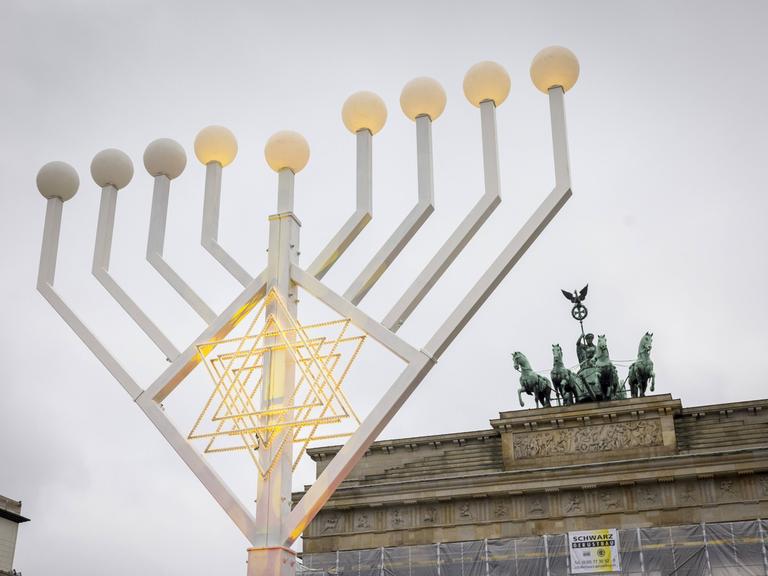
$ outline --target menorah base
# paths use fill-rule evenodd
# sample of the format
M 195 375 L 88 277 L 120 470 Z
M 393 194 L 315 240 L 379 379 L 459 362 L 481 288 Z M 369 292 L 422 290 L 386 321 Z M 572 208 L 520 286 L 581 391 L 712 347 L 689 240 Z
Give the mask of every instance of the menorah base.
M 295 576 L 296 572 L 296 554 L 292 549 L 276 546 L 278 547 L 252 548 L 248 548 L 248 567 L 247 576 Z

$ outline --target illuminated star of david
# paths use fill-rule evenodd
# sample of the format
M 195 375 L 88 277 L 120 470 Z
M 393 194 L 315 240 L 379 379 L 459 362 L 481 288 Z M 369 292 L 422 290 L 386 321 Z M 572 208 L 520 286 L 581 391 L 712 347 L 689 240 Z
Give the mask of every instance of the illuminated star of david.
M 206 440 L 205 453 L 246 450 L 263 476 L 268 476 L 283 450 L 297 444 L 300 448 L 293 461 L 294 469 L 311 442 L 349 436 L 353 432 L 333 426 L 351 418 L 357 426 L 361 423 L 341 387 L 367 335 L 349 335 L 350 319 L 342 319 L 303 326 L 294 318 L 276 292 L 271 291 L 253 316 L 243 336 L 198 344 L 198 352 L 215 386 L 188 436 L 189 440 Z M 281 361 L 295 372 L 295 386 L 280 399 L 281 378 L 274 369 L 269 391 L 264 388 L 264 368 L 271 362 Z M 271 460 L 267 463 L 260 460 L 258 452 L 273 447 Z M 265 408 L 263 396 L 272 395 L 270 408 Z

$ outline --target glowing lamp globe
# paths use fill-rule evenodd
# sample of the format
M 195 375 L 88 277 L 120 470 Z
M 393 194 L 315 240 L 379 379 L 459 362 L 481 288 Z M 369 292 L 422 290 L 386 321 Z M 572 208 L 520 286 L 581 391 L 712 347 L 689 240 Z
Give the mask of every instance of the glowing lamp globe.
M 48 163 L 41 167 L 37 174 L 36 181 L 37 187 L 42 196 L 47 199 L 56 198 L 66 201 L 72 198 L 76 193 L 79 187 L 79 177 L 75 169 L 70 165 L 64 162 L 58 161 L 54 161 Z
M 195 139 L 194 146 L 195 153 L 198 159 L 202 164 L 206 165 L 212 162 L 217 162 L 223 167 L 231 163 L 236 157 L 238 150 L 236 138 L 230 130 L 222 126 L 217 126 L 213 125 L 207 127 L 200 131 Z
M 91 163 L 90 171 L 93 179 L 100 187 L 113 186 L 119 190 L 128 185 L 133 177 L 134 170 L 132 161 L 125 153 L 117 149 L 105 149 L 95 155 Z
M 566 48 L 559 46 L 551 46 L 540 51 L 533 59 L 530 70 L 531 78 L 534 84 L 540 91 L 547 93 L 551 87 L 560 86 L 565 92 L 574 86 L 579 76 L 580 69 L 578 60 L 573 52 Z
M 347 129 L 354 133 L 367 128 L 374 135 L 381 130 L 385 124 L 387 117 L 387 110 L 384 101 L 375 93 L 368 91 L 360 91 L 349 96 L 343 105 L 342 110 L 342 120 Z
M 143 157 L 144 166 L 149 174 L 155 177 L 164 175 L 171 180 L 179 176 L 185 168 L 187 160 L 185 151 L 179 143 L 171 139 L 165 138 L 161 138 L 150 143 L 145 150 Z
M 310 150 L 309 146 L 305 138 L 299 133 L 292 131 L 281 131 L 272 135 L 267 142 L 265 146 L 265 157 L 268 164 L 274 171 L 278 172 L 283 169 L 289 169 L 296 174 L 305 167 L 309 160 Z
M 463 84 L 464 93 L 469 102 L 478 107 L 484 101 L 493 101 L 498 108 L 508 96 L 511 85 L 511 80 L 506 70 L 500 64 L 490 61 L 484 61 L 474 65 L 466 72 Z
M 445 91 L 440 83 L 433 78 L 425 77 L 420 77 L 412 80 L 405 85 L 401 93 L 400 100 L 401 107 L 405 115 L 414 121 L 418 116 L 427 115 L 433 122 L 441 115 L 445 108 L 447 100 Z

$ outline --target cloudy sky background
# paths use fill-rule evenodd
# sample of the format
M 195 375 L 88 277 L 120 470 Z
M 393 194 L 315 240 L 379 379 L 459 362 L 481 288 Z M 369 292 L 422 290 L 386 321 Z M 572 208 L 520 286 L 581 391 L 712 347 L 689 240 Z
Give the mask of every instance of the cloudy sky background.
M 765 398 L 766 302 L 765 147 L 768 4 L 759 1 L 403 2 L 65 1 L 5 0 L 0 28 L 0 190 L 3 324 L 0 390 L 0 493 L 24 501 L 23 513 L 33 520 L 21 527 L 15 567 L 27 575 L 244 574 L 246 541 L 119 386 L 34 289 L 45 205 L 33 182 L 39 166 L 56 158 L 72 163 L 81 174 L 81 192 L 65 206 L 57 285 L 64 297 L 145 386 L 163 369 L 164 359 L 90 274 L 99 193 L 87 173 L 92 156 L 106 146 L 123 148 L 137 165 L 134 181 L 120 193 L 111 271 L 179 347 L 186 346 L 203 325 L 144 259 L 152 181 L 140 162 L 145 145 L 159 136 L 181 141 L 189 156 L 187 171 L 173 184 L 166 254 L 174 266 L 219 311 L 238 293 L 238 286 L 199 245 L 204 170 L 191 153 L 196 131 L 212 123 L 229 126 L 239 139 L 239 157 L 224 173 L 221 243 L 254 274 L 265 264 L 266 218 L 275 208 L 276 178 L 263 161 L 263 144 L 273 132 L 289 127 L 305 134 L 313 156 L 295 183 L 306 265 L 354 208 L 354 139 L 340 123 L 340 104 L 356 89 L 374 90 L 386 100 L 390 120 L 374 142 L 375 219 L 325 279 L 342 292 L 416 200 L 415 130 L 398 108 L 399 89 L 412 77 L 429 74 L 445 85 L 449 105 L 434 126 L 436 213 L 364 302 L 365 311 L 380 319 L 483 191 L 478 111 L 462 97 L 464 71 L 479 60 L 494 59 L 508 68 L 513 92 L 497 112 L 504 202 L 400 333 L 417 347 L 423 344 L 553 185 L 547 99 L 529 83 L 528 64 L 539 48 L 560 43 L 577 53 L 583 70 L 578 85 L 566 95 L 574 196 L 441 360 L 383 434 L 387 438 L 486 428 L 499 411 L 515 408 L 517 381 L 508 353 L 522 349 L 537 368 L 551 366 L 551 344 L 560 341 L 571 364 L 578 329 L 559 290 L 590 284 L 588 330 L 607 334 L 612 357 L 633 359 L 642 333 L 653 330 L 658 389 L 692 405 Z M 347 381 L 357 406 L 370 407 L 398 365 L 371 345 Z M 252 497 L 253 471 L 245 459 L 216 459 L 246 501 Z M 181 422 L 193 416 L 183 401 L 174 407 Z M 304 465 L 295 486 L 311 481 L 311 466 Z M 320 313 L 306 297 L 307 312 Z

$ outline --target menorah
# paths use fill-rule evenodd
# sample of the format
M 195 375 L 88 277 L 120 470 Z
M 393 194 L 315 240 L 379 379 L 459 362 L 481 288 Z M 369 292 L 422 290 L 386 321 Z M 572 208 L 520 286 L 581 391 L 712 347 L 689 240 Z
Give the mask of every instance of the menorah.
M 530 72 L 534 85 L 549 96 L 556 185 L 420 350 L 396 333 L 501 202 L 496 113 L 510 91 L 510 78 L 501 65 L 482 61 L 467 72 L 463 85 L 465 96 L 480 110 L 484 187 L 482 196 L 379 323 L 358 306 L 434 210 L 431 125 L 443 112 L 447 98 L 441 84 L 430 78 L 418 78 L 405 85 L 400 98 L 401 108 L 416 126 L 418 197 L 413 207 L 342 295 L 321 281 L 372 218 L 372 140 L 387 120 L 386 104 L 372 92 L 358 92 L 349 97 L 342 108 L 342 120 L 356 138 L 356 210 L 308 266 L 299 266 L 300 223 L 293 211 L 295 177 L 309 161 L 309 147 L 302 135 L 287 131 L 275 133 L 265 145 L 266 160 L 277 175 L 277 212 L 269 218 L 268 265 L 254 278 L 218 243 L 219 211 L 223 170 L 237 155 L 237 141 L 228 129 L 214 125 L 199 132 L 194 145 L 196 155 L 206 168 L 201 244 L 244 288 L 223 311 L 216 313 L 167 262 L 163 253 L 171 181 L 181 175 L 187 163 L 183 147 L 169 139 L 156 140 L 146 148 L 143 160 L 154 181 L 146 259 L 208 326 L 180 351 L 110 274 L 109 266 L 118 191 L 131 183 L 134 165 L 125 153 L 110 148 L 95 155 L 90 172 L 101 191 L 92 273 L 169 361 L 168 367 L 143 389 L 53 287 L 64 204 L 78 192 L 79 176 L 69 164 L 54 161 L 40 168 L 36 183 L 47 204 L 37 289 L 121 385 L 248 539 L 248 575 L 296 573 L 293 544 L 443 353 L 569 198 L 571 193 L 563 95 L 578 79 L 579 66 L 574 54 L 562 47 L 549 47 L 536 54 Z M 364 419 L 358 419 L 340 387 L 365 338 L 373 338 L 402 361 L 405 367 Z M 161 403 L 202 363 L 212 377 L 214 388 L 192 431 L 185 436 L 167 416 Z M 210 464 L 205 452 L 246 450 L 259 470 L 255 514 L 248 510 Z M 309 443 L 344 436 L 349 439 L 296 505 L 291 507 L 291 479 L 295 464 Z M 302 326 L 297 316 L 298 289 L 306 291 L 339 315 L 327 322 Z M 352 431 L 333 432 L 341 422 L 354 423 Z M 205 443 L 202 454 L 192 442 Z

